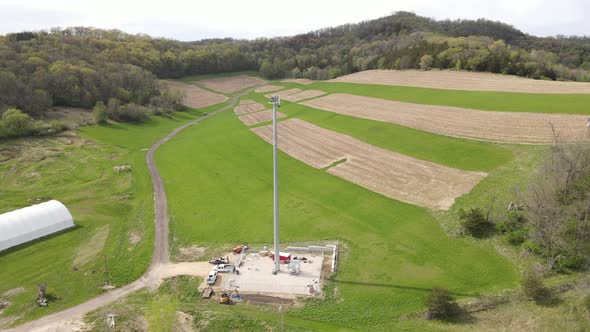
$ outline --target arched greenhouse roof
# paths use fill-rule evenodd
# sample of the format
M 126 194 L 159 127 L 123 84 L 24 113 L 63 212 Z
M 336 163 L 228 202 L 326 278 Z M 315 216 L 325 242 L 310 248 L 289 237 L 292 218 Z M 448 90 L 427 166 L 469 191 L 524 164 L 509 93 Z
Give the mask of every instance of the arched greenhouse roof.
M 27 207 L 9 212 L 0 215 L 0 251 L 24 243 L 73 227 L 74 225 L 72 216 L 66 207 L 61 202 L 54 200 Z

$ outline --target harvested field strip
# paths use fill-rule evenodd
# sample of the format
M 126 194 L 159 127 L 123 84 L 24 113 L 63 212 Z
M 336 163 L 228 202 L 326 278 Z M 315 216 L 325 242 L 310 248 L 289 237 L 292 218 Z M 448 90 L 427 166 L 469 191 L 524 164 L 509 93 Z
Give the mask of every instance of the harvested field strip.
M 266 111 L 254 112 L 256 113 L 251 113 L 244 115 L 238 117 L 239 120 L 246 125 L 249 126 L 265 122 L 272 121 L 272 110 L 264 110 Z M 286 116 L 285 114 L 278 112 L 277 113 L 277 118 L 282 118 Z
M 482 91 L 495 91 L 548 94 L 590 94 L 590 83 L 582 82 L 565 82 L 538 80 L 509 75 L 456 71 L 446 71 L 388 70 L 370 70 L 344 76 L 331 80 L 331 82 L 341 82 L 371 84 L 379 84 L 457 90 Z
M 296 83 L 304 85 L 308 85 L 313 83 L 315 81 L 308 79 L 301 78 L 297 79 L 285 79 L 280 82 L 291 83 Z
M 251 99 L 244 99 L 239 101 L 239 105 L 244 105 L 256 103 L 256 101 Z
M 228 97 L 208 91 L 193 85 L 180 82 L 176 81 L 167 80 L 162 82 L 171 89 L 181 90 L 184 93 L 183 104 L 191 108 L 197 108 L 195 109 L 206 107 L 220 103 L 228 100 Z
M 454 107 L 414 104 L 346 94 L 333 94 L 301 103 L 307 106 L 341 114 L 396 124 L 442 135 L 497 142 L 536 144 L 545 144 L 552 143 L 554 139 L 553 128 L 558 135 L 560 139 L 566 141 L 587 140 L 590 136 L 586 116 L 578 115 L 502 112 L 481 111 Z
M 325 92 L 320 90 L 304 90 L 304 91 L 288 95 L 284 97 L 280 97 L 288 101 L 293 102 L 297 102 L 306 99 L 314 98 L 325 94 Z
M 236 76 L 233 76 L 202 80 L 195 82 L 198 84 L 217 91 L 224 93 L 232 93 L 250 87 L 266 83 L 267 82 L 259 78 L 254 77 L 245 75 L 240 75 Z
M 412 204 L 438 209 L 449 209 L 456 198 L 470 191 L 487 174 L 480 172 L 468 172 L 417 159 L 370 145 L 346 135 L 330 131 L 298 119 L 290 119 L 279 123 L 279 148 L 291 156 L 319 169 L 331 166 L 327 172 L 388 197 Z M 272 139 L 272 126 L 263 126 L 251 130 L 270 143 Z M 345 158 L 346 162 L 337 163 Z
M 271 96 L 276 95 L 280 96 L 282 98 L 286 97 L 284 96 L 289 96 L 289 95 L 301 92 L 302 90 L 297 88 L 293 88 L 291 89 L 285 90 L 270 94 L 266 94 L 265 96 L 266 98 L 270 98 Z
M 282 86 L 272 85 L 265 85 L 254 90 L 254 92 L 258 93 L 262 93 L 275 91 L 280 90 L 286 88 Z
M 254 104 L 239 105 L 234 108 L 234 113 L 237 115 L 241 115 L 258 111 L 265 109 L 265 106 L 261 104 L 257 103 L 252 103 Z

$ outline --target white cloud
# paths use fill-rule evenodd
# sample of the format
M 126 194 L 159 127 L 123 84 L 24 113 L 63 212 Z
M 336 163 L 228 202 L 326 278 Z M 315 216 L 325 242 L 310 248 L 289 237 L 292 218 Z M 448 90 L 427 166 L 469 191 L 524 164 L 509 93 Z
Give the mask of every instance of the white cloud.
M 79 1 L 57 0 L 50 1 L 36 0 L 3 0 L 0 4 L 0 33 L 77 25 L 119 29 L 132 33 L 142 33 L 185 40 L 225 37 L 247 38 L 268 37 L 301 33 L 320 28 L 381 17 L 399 10 L 413 11 L 420 15 L 441 19 L 448 18 L 454 19 L 459 18 L 474 19 L 482 17 L 511 24 L 526 32 L 538 35 L 573 34 L 583 35 L 590 31 L 590 20 L 583 19 L 590 14 L 590 4 L 585 0 L 563 0 L 558 3 L 547 0 L 484 0 L 449 0 L 445 1 L 421 0 L 408 1 L 394 0 L 366 0 L 358 2 L 337 1 L 301 0 L 294 2 L 264 0 L 240 1 L 231 0 L 219 1 L 193 1 L 179 0 L 155 1 L 123 0 Z

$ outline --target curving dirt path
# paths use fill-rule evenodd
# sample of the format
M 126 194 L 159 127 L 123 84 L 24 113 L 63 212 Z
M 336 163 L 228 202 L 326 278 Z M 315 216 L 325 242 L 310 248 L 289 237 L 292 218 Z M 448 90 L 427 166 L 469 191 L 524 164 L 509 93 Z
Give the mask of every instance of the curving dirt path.
M 253 91 L 252 88 L 240 94 L 232 97 L 231 103 L 217 110 L 177 128 L 153 145 L 149 150 L 146 156 L 146 161 L 152 181 L 154 196 L 155 220 L 155 241 L 153 258 L 150 266 L 141 278 L 125 286 L 114 289 L 78 305 L 67 309 L 3 331 L 10 332 L 47 331 L 70 331 L 79 328 L 81 321 L 86 313 L 113 302 L 139 289 L 146 287 L 157 287 L 163 279 L 177 275 L 190 275 L 199 276 L 206 275 L 210 268 L 209 262 L 184 262 L 172 264 L 169 262 L 167 198 L 163 182 L 154 160 L 154 154 L 158 148 L 180 132 L 187 128 L 235 106 L 240 97 Z

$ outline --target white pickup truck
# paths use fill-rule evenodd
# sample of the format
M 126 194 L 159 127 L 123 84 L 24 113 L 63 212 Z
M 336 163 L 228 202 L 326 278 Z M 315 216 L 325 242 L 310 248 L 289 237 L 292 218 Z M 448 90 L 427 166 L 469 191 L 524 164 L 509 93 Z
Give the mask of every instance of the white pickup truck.
M 233 272 L 236 270 L 235 265 L 231 264 L 220 264 L 216 266 L 215 266 L 213 271 L 220 272 L 218 273 L 229 272 L 227 273 Z
M 216 282 L 218 276 L 218 272 L 215 270 L 213 270 L 209 272 L 207 279 L 207 284 L 210 285 L 214 285 Z

